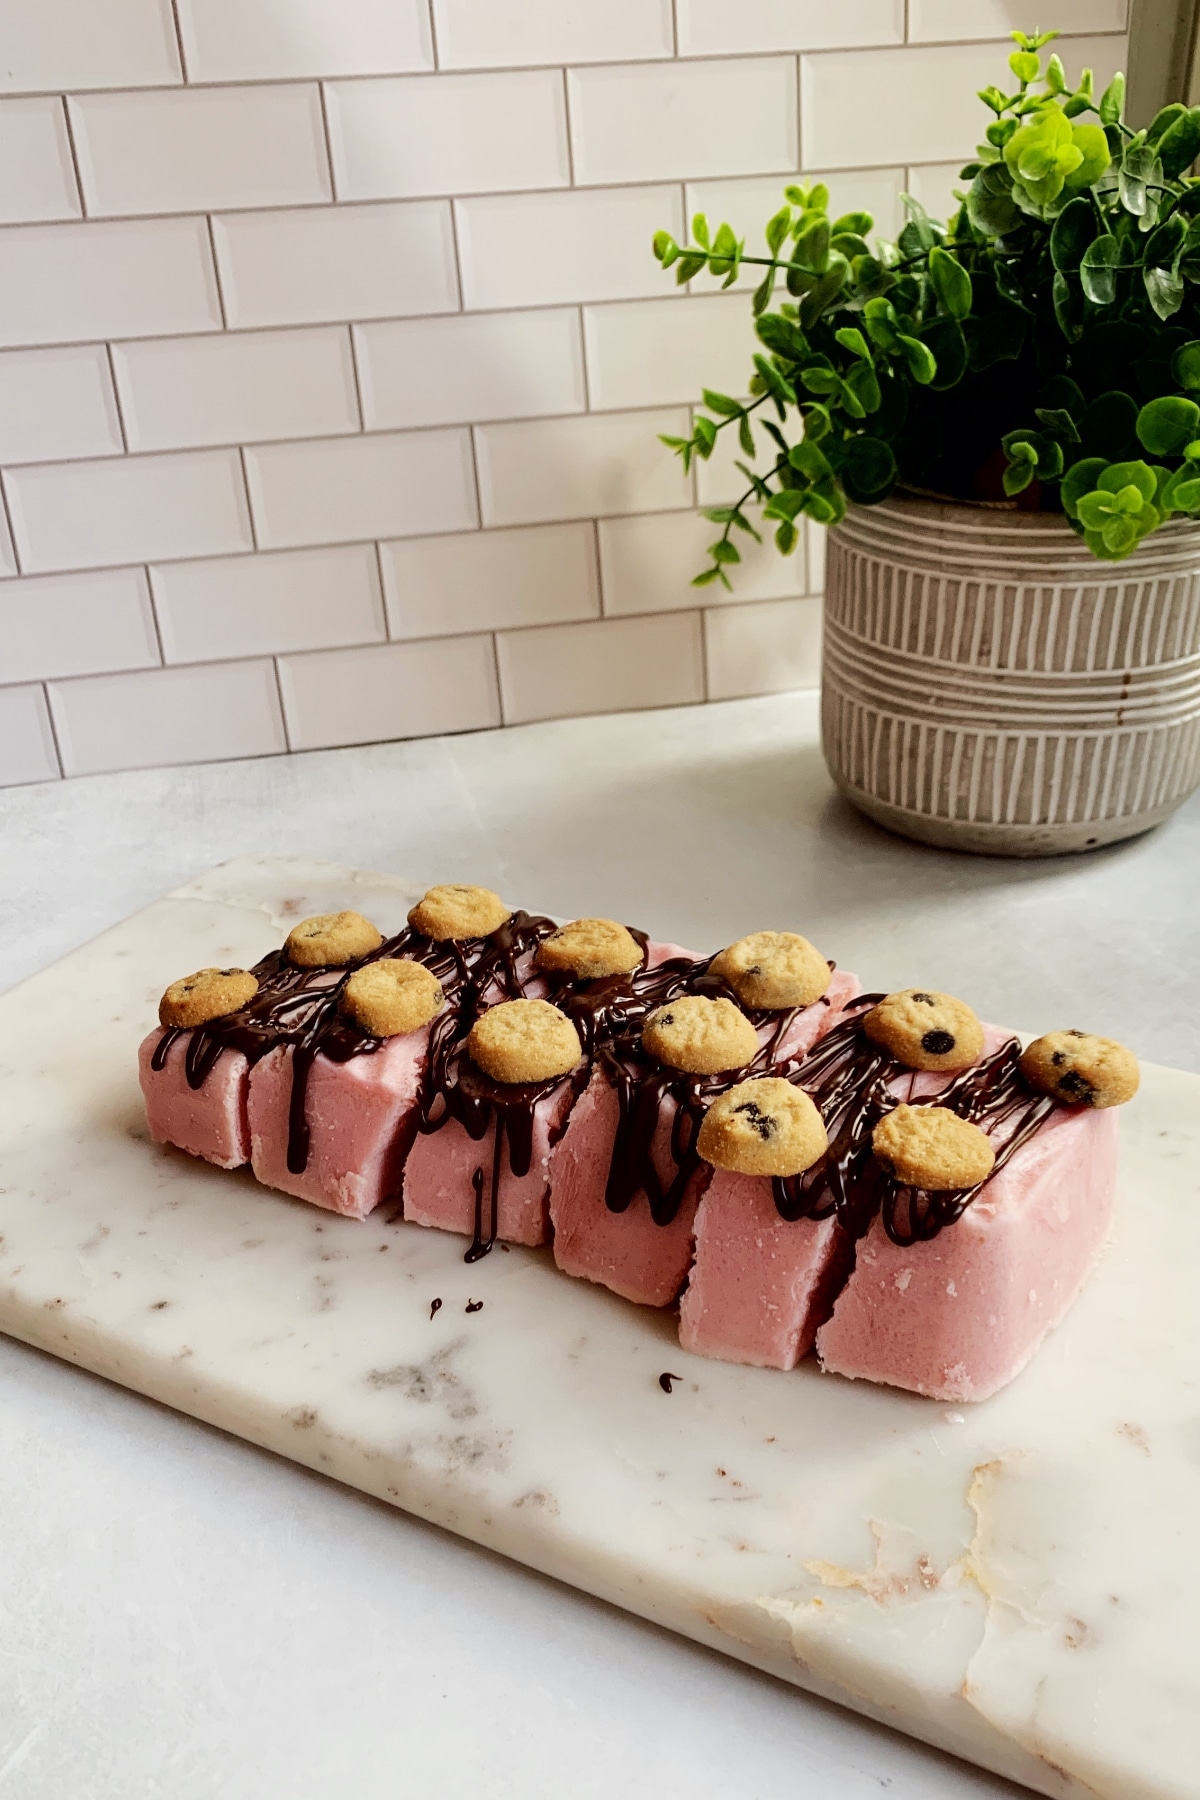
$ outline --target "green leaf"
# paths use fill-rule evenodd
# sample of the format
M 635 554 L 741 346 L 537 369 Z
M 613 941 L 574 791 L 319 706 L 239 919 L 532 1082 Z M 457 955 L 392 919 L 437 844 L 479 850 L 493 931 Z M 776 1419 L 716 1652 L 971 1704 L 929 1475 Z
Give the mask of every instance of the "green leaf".
M 1003 472 L 1002 481 L 1005 493 L 1011 497 L 1029 487 L 1034 478 L 1035 472 L 1034 465 L 1027 460 L 1021 459 L 1008 463 Z
M 1165 396 L 1150 400 L 1137 414 L 1136 429 L 1138 440 L 1151 454 L 1163 456 L 1180 456 L 1189 442 L 1196 437 L 1200 424 L 1200 407 L 1194 401 L 1178 396 Z
M 1077 340 L 1081 334 L 1081 321 L 1076 292 L 1068 276 L 1060 272 L 1055 272 L 1052 283 L 1052 300 L 1056 319 L 1063 335 L 1071 341 Z
M 1007 103 L 1005 96 L 994 85 L 979 91 L 977 97 L 987 106 L 998 115 L 1005 110 Z
M 698 413 L 695 418 L 693 437 L 696 453 L 706 461 L 711 455 L 717 439 L 717 428 L 713 421 Z
M 1083 292 L 1089 300 L 1102 305 L 1110 304 L 1115 300 L 1117 279 L 1115 267 L 1122 259 L 1119 241 L 1112 233 L 1105 233 L 1092 241 L 1083 253 L 1080 265 L 1080 276 Z
M 702 392 L 703 404 L 711 411 L 725 417 L 737 417 L 743 410 L 740 403 L 720 393 L 704 388 Z
M 1100 456 L 1107 462 L 1123 456 L 1136 445 L 1137 404 L 1130 395 L 1120 390 L 1109 390 L 1092 401 L 1078 420 L 1082 448 L 1088 457 Z
M 1059 492 L 1064 509 L 1070 518 L 1078 519 L 1078 502 L 1082 496 L 1094 490 L 1099 476 L 1107 465 L 1101 456 L 1077 461 L 1068 469 L 1061 482 Z
M 775 535 L 775 543 L 778 551 L 784 555 L 789 555 L 794 551 L 799 540 L 799 534 L 794 524 L 786 521 L 778 526 Z
M 708 260 L 707 255 L 686 252 L 681 254 L 676 274 L 676 280 L 679 285 L 684 285 L 707 267 Z
M 1139 493 L 1143 501 L 1148 503 L 1154 496 L 1157 484 L 1156 472 L 1142 460 L 1127 460 L 1110 464 L 1098 478 L 1097 487 L 1108 494 L 1119 494 L 1124 490 L 1131 487 Z
M 740 447 L 748 458 L 753 459 L 756 453 L 755 443 L 748 417 L 744 413 L 739 422 L 738 434 Z
M 1200 391 L 1200 340 L 1192 340 L 1179 347 L 1174 354 L 1171 365 L 1171 373 L 1178 385 L 1191 391 Z
M 747 517 L 740 509 L 734 509 L 733 513 L 732 522 L 736 527 L 751 536 L 758 543 L 762 542 L 761 536 Z
M 917 241 L 918 248 L 923 251 L 931 250 L 937 242 L 937 233 L 929 218 L 924 206 L 911 194 L 901 193 L 901 200 L 909 216 L 909 222 Z
M 882 349 L 889 352 L 897 352 L 899 348 L 899 336 L 897 316 L 894 306 L 886 298 L 879 296 L 869 300 L 863 310 L 864 321 L 871 340 Z
M 771 519 L 794 520 L 805 508 L 806 490 L 801 488 L 786 488 L 773 493 L 769 501 L 764 507 L 764 516 Z
M 823 274 L 828 266 L 831 238 L 829 221 L 821 216 L 806 228 L 795 241 L 795 258 L 809 273 Z
M 765 230 L 766 242 L 772 255 L 777 256 L 789 233 L 792 221 L 792 213 L 790 205 L 785 205 L 769 220 Z
M 741 562 L 741 555 L 736 546 L 725 537 L 710 546 L 710 553 L 717 564 L 736 564 Z
M 1095 210 L 1090 200 L 1080 196 L 1069 201 L 1055 220 L 1050 239 L 1051 257 L 1055 270 L 1066 273 L 1074 272 L 1079 269 L 1084 254 L 1097 235 L 1097 227 Z
M 928 268 L 939 301 L 945 311 L 952 319 L 960 321 L 968 316 L 972 306 L 973 292 L 970 274 L 952 254 L 938 245 L 929 251 Z
M 1186 466 L 1173 475 L 1163 490 L 1160 503 L 1168 511 L 1194 512 L 1200 509 L 1200 479 Z
M 988 236 L 1002 236 L 1014 229 L 1021 215 L 1014 202 L 1012 181 L 1006 170 L 990 167 L 982 170 L 975 177 L 968 192 L 967 201 L 968 218 L 976 229 Z
M 1161 183 L 1163 179 L 1162 167 L 1153 146 L 1135 144 L 1129 146 L 1123 154 L 1118 176 L 1121 203 L 1127 212 L 1139 217 L 1146 213 L 1149 201 L 1148 188 Z
M 679 246 L 671 235 L 663 229 L 654 234 L 653 243 L 653 251 L 656 258 L 664 268 L 668 267 L 679 258 L 680 254 Z
M 1193 107 L 1174 119 L 1157 143 L 1157 150 L 1165 178 L 1172 179 L 1182 174 L 1200 154 L 1200 108 Z
M 773 265 L 767 271 L 762 281 L 754 293 L 752 301 L 752 310 L 755 316 L 762 315 L 770 304 L 774 288 L 776 276 L 776 270 Z
M 860 409 L 859 416 L 876 413 L 881 405 L 882 393 L 877 375 L 871 364 L 858 361 L 850 370 L 845 378 L 843 400 L 852 397 Z M 845 410 L 853 411 L 848 405 Z
M 1186 104 L 1175 102 L 1167 105 L 1160 109 L 1146 129 L 1144 135 L 1144 142 L 1152 147 L 1157 146 L 1168 129 L 1178 120 L 1187 117 L 1188 108 Z
M 840 474 L 850 499 L 866 504 L 884 497 L 894 484 L 898 472 L 895 457 L 890 445 L 880 439 L 867 435 L 851 437 L 845 444 Z
M 1169 269 L 1159 268 L 1146 268 L 1143 272 L 1143 280 L 1147 295 L 1156 314 L 1164 321 L 1174 315 L 1182 305 L 1184 293 L 1184 284 L 1182 276 Z
M 871 351 L 861 331 L 854 327 L 844 327 L 837 330 L 834 335 L 837 342 L 855 356 L 869 363 L 873 362 Z
M 810 353 L 807 338 L 797 325 L 777 313 L 766 313 L 757 320 L 756 333 L 760 341 L 775 355 L 794 362 L 807 359 Z
M 863 211 L 853 211 L 842 215 L 834 221 L 831 228 L 834 235 L 849 233 L 864 237 L 873 229 L 874 219 L 870 213 Z
M 1017 51 L 1009 56 L 1008 63 L 1012 72 L 1019 82 L 1025 85 L 1038 79 L 1040 71 L 1040 60 L 1036 54 L 1024 51 Z
M 1101 126 L 1092 124 L 1072 125 L 1072 147 L 1083 158 L 1074 170 L 1063 170 L 1066 189 L 1077 192 L 1092 186 L 1106 170 L 1111 160 L 1107 138 Z
M 1116 73 L 1104 92 L 1099 103 L 1098 110 L 1101 124 L 1105 126 L 1115 126 L 1120 120 L 1123 108 L 1125 91 L 1125 76 L 1121 73 Z
M 807 438 L 801 442 L 791 447 L 788 453 L 788 462 L 793 469 L 814 481 L 832 476 L 832 468 L 827 458 L 816 443 Z
M 692 578 L 691 585 L 701 587 L 708 585 L 720 578 L 721 570 L 717 564 Z
M 1057 54 L 1053 54 L 1048 61 L 1045 78 L 1048 91 L 1053 94 L 1061 94 L 1067 91 L 1067 84 L 1063 64 Z
M 929 385 L 933 380 L 937 372 L 936 358 L 924 342 L 907 334 L 898 334 L 899 347 L 913 380 L 920 385 Z
M 930 349 L 936 364 L 936 372 L 929 385 L 935 391 L 943 391 L 957 385 L 966 373 L 968 365 L 968 348 L 962 325 L 954 318 L 938 317 L 920 329 L 921 341 Z
M 1050 432 L 1061 440 L 1070 443 L 1079 443 L 1079 431 L 1071 414 L 1064 409 L 1039 407 L 1034 410 L 1037 418 Z
M 708 222 L 706 216 L 702 213 L 698 213 L 693 217 L 692 228 L 692 234 L 696 243 L 707 250 L 710 246 L 710 239 Z

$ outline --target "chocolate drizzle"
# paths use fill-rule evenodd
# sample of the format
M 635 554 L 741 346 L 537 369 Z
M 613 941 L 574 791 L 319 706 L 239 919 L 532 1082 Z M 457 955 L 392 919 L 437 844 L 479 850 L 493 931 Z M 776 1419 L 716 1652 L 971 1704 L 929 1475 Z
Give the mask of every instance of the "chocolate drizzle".
M 969 1189 L 937 1192 L 915 1189 L 896 1181 L 872 1154 L 872 1136 L 877 1123 L 900 1102 L 893 1083 L 909 1071 L 888 1052 L 870 1041 L 863 1030 L 863 1010 L 879 1002 L 881 995 L 863 995 L 851 1003 L 855 1013 L 838 1026 L 803 1059 L 792 1079 L 809 1093 L 825 1120 L 830 1145 L 824 1155 L 805 1173 L 772 1181 L 776 1208 L 784 1220 L 835 1218 L 851 1240 L 863 1237 L 878 1215 L 890 1240 L 903 1247 L 929 1240 L 957 1221 L 992 1179 L 1054 1111 L 1058 1102 L 1027 1087 L 1019 1070 L 1020 1046 L 1015 1039 L 959 1074 L 941 1091 L 909 1099 L 909 1104 L 943 1106 L 984 1130 L 994 1140 L 996 1160 L 988 1179 Z

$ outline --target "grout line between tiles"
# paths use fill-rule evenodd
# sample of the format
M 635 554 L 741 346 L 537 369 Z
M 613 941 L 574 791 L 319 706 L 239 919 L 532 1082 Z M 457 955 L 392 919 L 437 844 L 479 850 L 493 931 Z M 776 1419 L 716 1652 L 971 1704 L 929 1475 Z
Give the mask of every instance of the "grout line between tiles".
M 477 438 L 477 427 L 473 424 L 469 428 L 469 437 L 470 463 L 477 529 L 483 530 L 482 486 L 480 475 L 479 450 Z
M 494 629 L 489 634 L 491 645 L 493 674 L 498 711 L 502 728 L 509 725 L 508 709 L 501 675 L 499 653 L 499 631 Z
M 179 10 L 179 0 L 170 0 L 170 5 L 181 72 L 184 86 L 189 85 L 188 69 Z
M 122 447 L 125 452 L 129 453 L 131 448 L 117 376 L 112 343 L 105 342 L 104 349 L 110 376 Z
M 441 71 L 442 67 L 437 25 L 435 0 L 425 0 L 430 34 L 430 40 L 435 71 Z
M 679 0 L 669 0 L 671 17 L 672 56 L 676 59 L 680 59 L 679 38 L 679 25 L 678 16 Z
M 80 208 L 80 218 L 85 221 L 89 217 L 86 197 L 70 107 L 66 94 L 60 96 L 68 144 Z
M 292 738 L 287 709 L 285 705 L 278 654 L 271 657 L 275 688 L 284 740 L 285 749 L 289 754 L 292 750 Z
M 321 80 L 317 82 L 319 108 L 324 146 L 330 185 L 330 193 L 333 203 L 337 203 L 339 198 L 336 171 L 333 154 L 328 112 L 328 103 L 325 80 Z
M 711 700 L 709 668 L 708 625 L 708 608 L 701 606 L 698 610 L 699 618 L 702 697 L 705 704 Z
M 166 655 L 161 620 L 158 609 L 158 603 L 151 571 L 151 567 L 148 563 L 141 566 L 145 575 L 147 590 L 150 599 L 151 613 L 158 649 L 161 667 L 170 666 Z
M 243 484 L 243 489 L 251 535 L 252 551 L 257 552 L 259 548 L 258 529 L 249 481 L 245 446 L 237 445 L 237 453 Z
M 388 587 L 384 571 L 383 554 L 383 544 L 386 540 L 375 539 L 373 543 L 375 564 L 377 576 L 379 602 L 381 610 L 385 642 L 403 641 L 395 638 L 392 629 L 390 610 L 388 606 Z
M 575 148 L 570 93 L 569 70 L 564 66 L 561 70 L 561 80 L 563 100 L 568 176 L 568 182 L 571 189 L 576 188 Z
M 2 508 L 4 522 L 6 526 L 18 577 L 27 572 L 22 568 L 20 551 L 15 531 L 13 527 L 13 517 L 7 487 L 7 476 L 4 470 L 0 470 L 0 504 Z
M 59 736 L 58 725 L 47 679 L 40 683 L 54 751 L 61 780 L 66 778 L 65 762 Z
M 358 419 L 358 427 L 361 434 L 366 432 L 365 411 L 358 355 L 358 347 L 354 325 L 348 324 L 343 328 L 348 335 L 350 360 Z
M 454 200 L 448 200 L 447 204 L 449 211 L 451 244 L 453 255 L 456 301 L 455 311 L 461 314 L 467 310 L 464 303 L 465 287 L 463 272 L 458 209 Z
M 590 521 L 596 583 L 596 590 L 599 609 L 597 617 L 602 619 L 611 616 L 608 607 L 598 519 L 594 518 Z
M 228 318 L 215 235 L 214 217 L 211 213 L 205 215 L 209 250 L 222 331 L 228 330 Z M 209 336 L 214 334 L 205 333 L 200 335 Z

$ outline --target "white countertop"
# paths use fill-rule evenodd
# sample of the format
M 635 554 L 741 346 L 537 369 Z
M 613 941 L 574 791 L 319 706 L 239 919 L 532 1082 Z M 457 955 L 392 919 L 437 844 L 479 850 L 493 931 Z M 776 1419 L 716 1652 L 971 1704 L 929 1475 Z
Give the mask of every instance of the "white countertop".
M 561 1800 L 754 1800 L 963 1799 L 1015 1790 L 25 1347 L 1 1342 L 0 1788 L 6 1800 L 211 1800 L 374 1800 L 403 1795 Z M 605 912 L 701 948 L 768 924 L 800 929 L 873 986 L 933 984 L 962 993 L 987 1017 L 1035 1030 L 1074 1022 L 1119 1036 L 1153 1060 L 1200 1069 L 1200 1031 L 1190 1006 L 1199 943 L 1200 803 L 1149 838 L 1088 857 L 1025 864 L 957 857 L 900 843 L 861 820 L 833 796 L 815 745 L 815 697 L 805 695 L 282 759 L 96 778 L 0 795 L 1 988 L 216 861 L 247 851 L 327 857 L 432 880 L 477 879 L 516 902 L 558 913 Z

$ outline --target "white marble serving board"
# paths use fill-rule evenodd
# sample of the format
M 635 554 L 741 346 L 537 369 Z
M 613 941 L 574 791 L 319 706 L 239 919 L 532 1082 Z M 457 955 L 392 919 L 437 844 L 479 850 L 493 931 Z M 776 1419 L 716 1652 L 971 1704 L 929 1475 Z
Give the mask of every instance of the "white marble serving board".
M 1200 1077 L 1151 1066 L 1125 1120 L 1116 1238 L 1080 1303 L 1023 1376 L 988 1404 L 961 1410 L 804 1368 L 790 1374 L 713 1364 L 682 1353 L 671 1321 L 557 1274 L 547 1253 L 510 1250 L 467 1268 L 461 1240 L 387 1219 L 344 1221 L 148 1142 L 134 1057 L 166 981 L 198 965 L 257 959 L 297 917 L 350 904 L 397 930 L 416 890 L 403 882 L 328 865 L 246 858 L 209 872 L 0 998 L 0 1329 L 748 1662 L 1051 1795 L 1126 1800 L 1196 1800 L 1200 1789 L 1200 1326 Z M 682 1377 L 668 1396 L 658 1383 L 663 1370 Z

